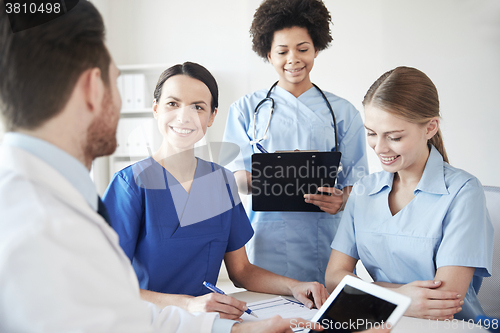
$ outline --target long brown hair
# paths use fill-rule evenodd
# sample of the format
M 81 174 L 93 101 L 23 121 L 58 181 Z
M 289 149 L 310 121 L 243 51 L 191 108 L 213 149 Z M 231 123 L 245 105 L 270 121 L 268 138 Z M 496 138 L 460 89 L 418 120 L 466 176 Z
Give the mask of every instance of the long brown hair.
M 434 117 L 440 117 L 438 92 L 434 84 L 426 74 L 414 68 L 408 67 L 398 67 L 385 73 L 372 84 L 365 96 L 363 102 L 364 107 L 371 104 L 397 117 L 413 123 L 424 124 Z M 444 161 L 449 162 L 444 145 L 440 128 L 437 132 L 428 142 L 437 148 L 442 156 Z

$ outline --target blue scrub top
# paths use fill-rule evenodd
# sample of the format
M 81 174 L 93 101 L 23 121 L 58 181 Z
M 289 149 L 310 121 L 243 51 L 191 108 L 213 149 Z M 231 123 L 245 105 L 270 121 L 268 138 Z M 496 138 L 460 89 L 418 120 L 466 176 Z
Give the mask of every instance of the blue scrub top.
M 278 274 L 302 281 L 317 281 L 324 283 L 325 272 L 331 250 L 330 245 L 335 235 L 342 212 L 334 215 L 323 212 L 254 212 L 250 204 L 249 217 L 256 234 L 247 245 L 248 256 L 252 263 Z M 301 149 L 299 150 L 335 151 L 335 133 L 332 116 L 326 103 L 319 91 L 313 87 L 297 97 L 277 85 L 270 95 L 276 102 L 266 139 L 260 143 L 268 151 Z M 365 148 L 365 131 L 360 114 L 348 101 L 328 92 L 324 92 L 336 116 L 339 149 L 342 154 L 343 171 L 339 173 L 337 181 L 338 187 L 352 186 L 356 181 L 368 173 L 368 169 Z M 253 139 L 254 109 L 261 100 L 265 98 L 268 90 L 264 89 L 244 96 L 231 105 L 224 135 L 224 141 L 238 144 L 241 153 L 234 161 L 226 166 L 231 171 L 245 170 L 251 172 L 251 155 L 260 151 L 249 143 Z M 259 110 L 256 121 L 256 139 L 262 138 L 270 115 L 270 102 L 266 102 Z
M 434 280 L 437 268 L 445 266 L 455 266 L 476 267 L 475 272 L 465 299 L 462 312 L 454 316 L 461 319 L 473 319 L 483 312 L 476 297 L 483 277 L 490 276 L 492 267 L 493 239 L 493 227 L 486 206 L 484 191 L 478 179 L 464 171 L 453 167 L 446 163 L 436 148 L 432 147 L 421 179 L 414 191 L 415 198 L 393 217 L 388 204 L 388 197 L 392 188 L 394 174 L 384 171 L 370 175 L 357 182 L 350 196 L 338 231 L 331 247 L 356 259 L 360 259 L 374 281 L 405 284 L 418 280 Z
M 201 284 L 204 280 L 216 285 L 221 264 L 225 253 L 239 249 L 244 246 L 254 233 L 238 196 L 237 187 L 231 172 L 215 164 L 199 159 L 190 193 L 187 193 L 175 178 L 152 158 L 147 158 L 120 171 L 115 174 L 103 198 L 112 222 L 112 226 L 118 234 L 120 245 L 131 261 L 142 289 L 166 293 L 184 294 L 197 296 L 211 292 Z

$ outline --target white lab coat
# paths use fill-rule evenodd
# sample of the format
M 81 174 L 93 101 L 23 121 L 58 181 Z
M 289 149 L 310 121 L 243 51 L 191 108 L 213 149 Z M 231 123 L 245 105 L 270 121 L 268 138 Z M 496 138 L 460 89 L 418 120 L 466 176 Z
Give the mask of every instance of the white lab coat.
M 192 314 L 175 307 L 167 307 L 162 310 L 151 304 L 140 299 L 138 282 L 129 260 L 120 248 L 117 235 L 88 204 L 83 197 L 65 178 L 49 165 L 27 152 L 17 148 L 6 146 L 0 148 L 0 332 L 198 332 L 211 332 L 213 321 L 217 315 L 213 313 Z

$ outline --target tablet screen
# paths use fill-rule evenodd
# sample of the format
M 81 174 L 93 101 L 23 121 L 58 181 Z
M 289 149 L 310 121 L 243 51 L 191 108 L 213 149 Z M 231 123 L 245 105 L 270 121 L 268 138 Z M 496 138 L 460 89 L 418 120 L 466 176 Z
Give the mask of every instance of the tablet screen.
M 345 286 L 322 316 L 317 321 L 326 329 L 322 332 L 357 332 L 367 329 L 379 327 L 381 323 L 385 323 L 397 306 L 397 305 L 372 295 L 348 285 Z

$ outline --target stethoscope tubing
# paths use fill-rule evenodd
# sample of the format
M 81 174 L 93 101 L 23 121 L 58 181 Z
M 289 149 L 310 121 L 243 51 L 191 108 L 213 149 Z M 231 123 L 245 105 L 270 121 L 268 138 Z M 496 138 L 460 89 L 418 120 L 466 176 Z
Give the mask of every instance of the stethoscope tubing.
M 253 134 L 253 140 L 249 143 L 253 144 L 251 145 L 256 144 L 260 151 L 262 146 L 259 143 L 267 138 L 267 132 L 269 128 L 275 105 L 275 100 L 270 96 L 272 91 L 278 83 L 280 81 L 276 81 L 271 87 L 268 92 L 265 98 L 258 103 L 254 111 Z M 256 138 L 256 120 L 259 109 L 263 104 L 268 101 L 272 102 L 271 103 L 271 109 L 268 121 L 262 138 L 258 140 Z M 335 148 L 337 152 L 339 151 L 338 142 L 337 129 L 337 125 L 335 116 L 332 107 L 324 93 L 318 86 L 313 83 L 313 86 L 320 92 L 328 107 L 331 113 L 333 121 L 334 126 L 335 142 Z

